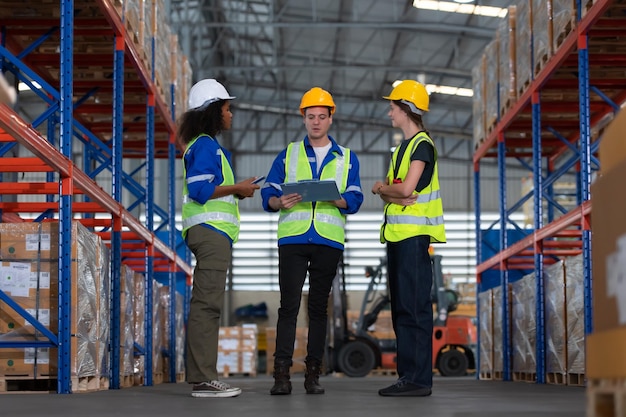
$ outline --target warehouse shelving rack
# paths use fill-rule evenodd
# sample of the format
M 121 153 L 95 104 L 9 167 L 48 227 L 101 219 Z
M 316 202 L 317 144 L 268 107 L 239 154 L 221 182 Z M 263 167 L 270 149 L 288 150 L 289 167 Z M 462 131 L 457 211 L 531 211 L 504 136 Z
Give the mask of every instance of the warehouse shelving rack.
M 168 273 L 170 288 L 170 358 L 175 356 L 174 324 L 176 276 L 183 274 L 188 282 L 193 272 L 187 259 L 177 255 L 175 230 L 175 166 L 176 156 L 174 116 L 175 112 L 174 85 L 161 86 L 155 81 L 154 62 L 146 62 L 142 50 L 125 25 L 116 0 L 22 2 L 2 9 L 0 16 L 0 69 L 12 72 L 17 79 L 28 85 L 49 107 L 29 125 L 7 105 L 0 104 L 0 156 L 4 156 L 0 170 L 0 213 L 35 214 L 35 221 L 59 216 L 59 332 L 53 334 L 0 290 L 0 299 L 13 308 L 45 336 L 46 340 L 35 342 L 1 342 L 0 347 L 58 347 L 57 393 L 71 392 L 70 357 L 70 299 L 71 223 L 76 214 L 82 215 L 79 221 L 100 235 L 111 248 L 111 355 L 110 388 L 119 388 L 120 320 L 120 266 L 122 262 L 144 275 L 147 283 L 151 282 L 156 271 Z M 145 357 L 144 385 L 152 385 L 152 285 L 146 285 L 145 345 L 136 347 Z M 168 210 L 157 207 L 153 200 L 155 158 L 168 158 Z M 122 171 L 122 158 L 144 158 L 145 185 L 133 181 L 133 174 Z M 46 172 L 46 182 L 2 182 L 2 172 Z M 31 194 L 46 195 L 46 202 L 2 202 L 1 196 Z M 85 150 L 84 166 L 80 169 L 72 161 L 73 140 L 81 140 Z M 105 170 L 111 171 L 111 191 L 105 191 L 96 181 L 97 175 Z M 5 156 L 18 143 L 26 148 L 35 156 L 23 158 Z M 138 200 L 126 208 L 121 204 L 123 187 Z M 130 211 L 144 203 L 146 221 L 143 225 Z M 168 243 L 159 240 L 154 233 L 160 230 L 168 230 Z M 166 105 L 159 88 L 172 95 L 171 108 Z M 170 380 L 175 381 L 174 360 L 170 360 Z M 153 224 L 155 215 L 165 220 L 159 225 Z
M 592 317 L 591 234 L 590 215 L 591 211 L 590 186 L 592 173 L 600 167 L 596 155 L 602 130 L 626 99 L 626 2 L 618 0 L 577 0 L 578 23 L 564 39 L 560 47 L 538 73 L 518 99 L 499 119 L 495 127 L 474 153 L 475 210 L 477 237 L 477 282 L 481 282 L 482 273 L 492 270 L 499 271 L 502 294 L 502 323 L 509 323 L 508 295 L 509 272 L 516 270 L 534 270 L 536 275 L 536 367 L 537 383 L 545 383 L 546 350 L 543 269 L 558 257 L 583 254 L 585 334 L 592 332 Z M 480 251 L 482 244 L 480 225 L 480 161 L 486 158 L 497 158 L 499 177 L 499 220 L 490 227 L 499 226 L 499 252 L 483 262 Z M 506 161 L 515 158 L 533 174 L 534 189 L 509 207 L 506 191 Z M 507 243 L 507 227 L 524 231 L 510 219 L 510 215 L 532 198 L 534 210 L 534 231 L 513 244 Z M 574 172 L 577 176 L 577 208 L 564 212 L 554 197 L 552 185 L 565 174 Z M 502 325 L 503 380 L 511 380 L 511 353 L 509 327 Z M 543 207 L 547 207 L 545 224 Z M 561 216 L 554 211 L 561 210 Z

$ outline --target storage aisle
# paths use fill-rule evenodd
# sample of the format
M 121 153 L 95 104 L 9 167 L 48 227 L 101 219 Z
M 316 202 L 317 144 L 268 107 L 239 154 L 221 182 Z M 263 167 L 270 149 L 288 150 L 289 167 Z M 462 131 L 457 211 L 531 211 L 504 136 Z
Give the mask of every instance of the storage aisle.
M 306 395 L 303 386 L 304 377 L 300 376 L 293 378 L 294 390 L 291 396 L 272 396 L 268 394 L 273 381 L 268 375 L 256 378 L 232 378 L 227 381 L 243 389 L 241 396 L 235 398 L 215 399 L 191 398 L 188 384 L 164 384 L 151 387 L 135 387 L 123 390 L 94 392 L 88 395 L 58 396 L 41 394 L 29 395 L 7 395 L 2 397 L 3 411 L 7 415 L 19 415 L 25 417 L 41 417 L 41 410 L 50 410 L 50 416 L 77 415 L 88 415 L 92 417 L 102 417 L 116 415 L 131 415 L 135 417 L 148 417 L 182 415 L 189 417 L 222 416 L 253 417 L 272 416 L 279 417 L 310 416 L 375 417 L 404 415 L 438 417 L 585 417 L 585 393 L 583 388 L 549 385 L 525 384 L 496 381 L 478 381 L 471 377 L 455 378 L 435 378 L 432 397 L 411 397 L 403 398 L 379 397 L 377 390 L 393 382 L 393 377 L 346 378 L 325 376 L 319 380 L 326 390 L 325 395 Z

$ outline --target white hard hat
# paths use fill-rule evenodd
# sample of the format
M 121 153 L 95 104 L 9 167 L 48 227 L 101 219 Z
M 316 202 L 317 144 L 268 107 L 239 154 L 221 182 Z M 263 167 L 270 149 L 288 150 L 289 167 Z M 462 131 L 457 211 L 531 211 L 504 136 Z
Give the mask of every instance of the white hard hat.
M 190 110 L 198 109 L 209 105 L 214 102 L 221 100 L 228 100 L 236 98 L 229 95 L 224 86 L 214 79 L 203 79 L 192 86 L 189 92 L 189 98 L 188 102 Z

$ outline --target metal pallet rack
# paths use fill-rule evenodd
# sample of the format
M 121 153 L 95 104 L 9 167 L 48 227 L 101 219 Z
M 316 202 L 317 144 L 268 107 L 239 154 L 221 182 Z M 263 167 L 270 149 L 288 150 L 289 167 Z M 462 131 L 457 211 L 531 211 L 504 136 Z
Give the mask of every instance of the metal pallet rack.
M 578 14 L 577 24 L 519 98 L 499 119 L 495 127 L 474 154 L 475 207 L 477 238 L 477 282 L 481 282 L 482 273 L 492 270 L 498 271 L 502 288 L 502 323 L 509 323 L 508 294 L 509 272 L 516 270 L 536 271 L 536 367 L 537 383 L 545 383 L 545 316 L 543 267 L 558 258 L 583 253 L 585 335 L 592 331 L 591 227 L 590 222 L 591 204 L 590 187 L 592 172 L 600 168 L 596 157 L 601 130 L 626 100 L 626 2 L 618 0 L 577 0 Z M 497 158 L 499 177 L 500 218 L 490 227 L 499 226 L 499 250 L 493 257 L 481 262 L 480 203 L 480 161 L 486 158 Z M 534 189 L 509 207 L 506 195 L 506 161 L 515 158 L 533 174 Z M 533 199 L 534 215 L 534 231 L 513 244 L 507 243 L 507 227 L 523 230 L 510 219 L 510 214 L 518 210 L 528 199 Z M 575 172 L 577 177 L 577 208 L 564 212 L 554 198 L 552 187 L 555 181 L 567 173 Z M 502 325 L 503 380 L 511 380 L 511 367 L 510 328 Z
M 70 273 L 71 223 L 76 213 L 84 225 L 98 233 L 111 249 L 111 297 L 110 388 L 119 388 L 120 322 L 120 265 L 126 262 L 133 270 L 145 274 L 146 283 L 151 283 L 156 272 L 168 273 L 170 288 L 170 356 L 175 352 L 174 322 L 176 279 L 182 275 L 187 281 L 193 273 L 188 260 L 177 255 L 175 229 L 175 166 L 174 85 L 160 86 L 155 79 L 153 58 L 147 65 L 142 51 L 123 22 L 117 0 L 63 0 L 55 1 L 7 2 L 0 17 L 0 69 L 11 72 L 48 104 L 47 110 L 28 125 L 7 105 L 0 104 L 0 156 L 6 156 L 8 151 L 19 143 L 35 155 L 27 158 L 3 157 L 0 170 L 0 213 L 28 213 L 36 215 L 36 221 L 57 216 L 59 223 L 59 332 L 54 334 L 0 290 L 0 299 L 13 308 L 48 339 L 37 342 L 2 342 L 0 347 L 53 347 L 58 349 L 57 393 L 71 393 L 70 362 Z M 146 285 L 145 345 L 137 348 L 145 357 L 144 385 L 152 385 L 152 285 Z M 167 210 L 154 204 L 155 158 L 167 158 L 169 166 Z M 2 182 L 2 172 L 46 172 L 46 183 Z M 143 158 L 146 182 L 141 185 L 122 169 L 123 158 Z M 46 194 L 46 202 L 1 202 L 4 194 Z M 72 148 L 75 140 L 80 140 L 85 150 L 82 170 L 72 162 Z M 103 170 L 111 171 L 111 191 L 105 191 L 95 180 Z M 142 223 L 129 212 L 141 204 L 145 206 L 146 225 Z M 137 200 L 126 207 L 121 204 L 123 187 Z M 172 98 L 171 109 L 159 93 L 162 87 Z M 168 242 L 159 241 L 155 232 L 168 231 Z M 170 360 L 170 380 L 175 380 L 174 360 Z M 165 219 L 162 224 L 154 225 L 155 216 Z

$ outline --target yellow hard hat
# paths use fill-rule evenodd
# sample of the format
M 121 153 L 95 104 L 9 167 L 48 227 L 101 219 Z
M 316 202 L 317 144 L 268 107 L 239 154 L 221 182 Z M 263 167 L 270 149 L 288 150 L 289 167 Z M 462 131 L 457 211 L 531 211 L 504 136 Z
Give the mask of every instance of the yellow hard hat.
M 300 111 L 303 116 L 306 108 L 311 107 L 321 106 L 330 108 L 330 115 L 334 114 L 335 110 L 335 104 L 332 97 L 330 93 L 323 89 L 319 87 L 313 87 L 303 95 L 300 105 Z
M 414 80 L 404 80 L 394 87 L 390 95 L 382 98 L 395 101 L 399 100 L 410 106 L 413 105 L 415 109 L 411 108 L 416 114 L 421 114 L 421 112 L 429 110 L 429 95 L 424 85 Z

